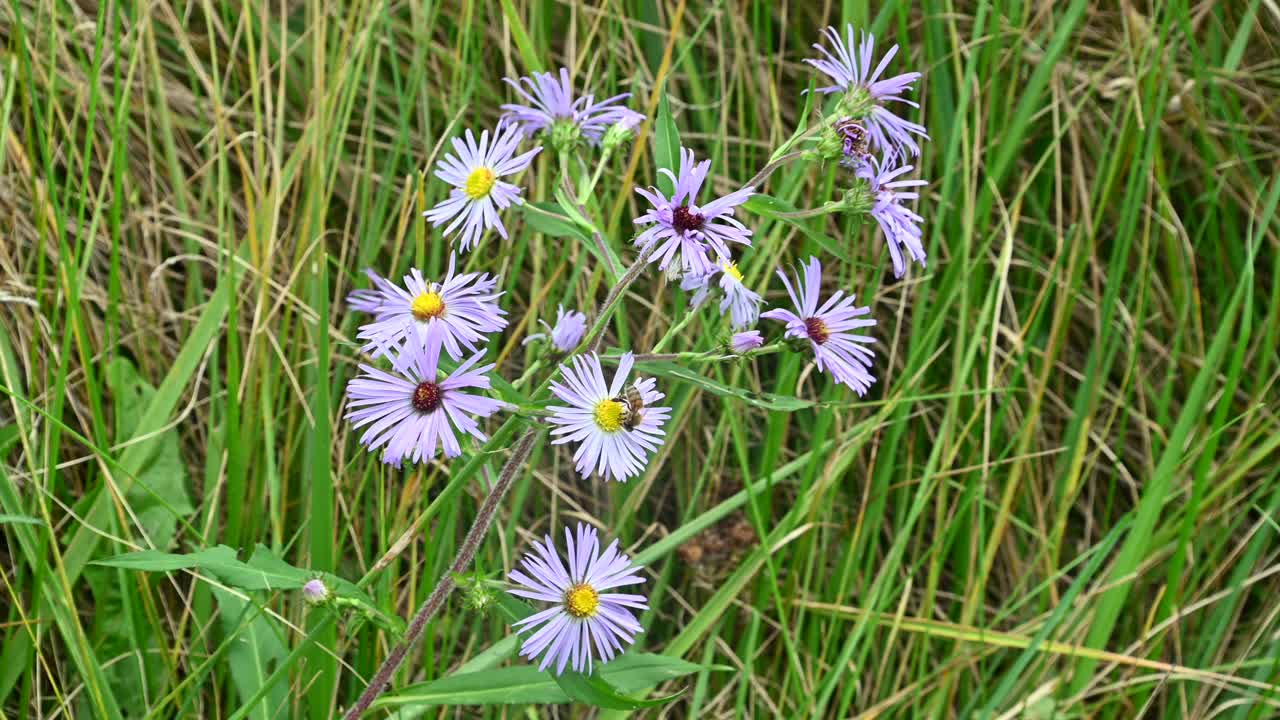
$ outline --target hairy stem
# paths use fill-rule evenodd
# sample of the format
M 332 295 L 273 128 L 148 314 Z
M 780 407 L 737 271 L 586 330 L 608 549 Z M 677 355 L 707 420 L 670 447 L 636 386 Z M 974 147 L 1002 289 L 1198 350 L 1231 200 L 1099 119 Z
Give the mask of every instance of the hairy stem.
M 412 618 L 404 636 L 387 657 L 357 701 L 345 715 L 346 720 L 357 720 L 387 687 L 391 678 L 422 634 L 430 619 L 440 608 L 456 585 L 454 575 L 467 570 L 495 517 L 498 507 L 531 451 L 537 436 L 537 429 L 531 427 L 515 444 L 511 455 L 501 472 L 497 482 L 484 501 L 451 566 L 443 575 L 426 600 Z
M 597 351 L 613 309 L 621 299 L 627 287 L 639 277 L 658 243 L 652 243 L 644 249 L 611 290 L 601 305 L 592 326 L 582 342 L 573 354 L 577 354 L 584 351 L 591 352 Z
M 803 155 L 803 151 L 794 151 L 782 155 L 766 164 L 745 186 L 754 188 L 759 191 L 761 183 L 765 180 L 775 171 L 779 168 Z

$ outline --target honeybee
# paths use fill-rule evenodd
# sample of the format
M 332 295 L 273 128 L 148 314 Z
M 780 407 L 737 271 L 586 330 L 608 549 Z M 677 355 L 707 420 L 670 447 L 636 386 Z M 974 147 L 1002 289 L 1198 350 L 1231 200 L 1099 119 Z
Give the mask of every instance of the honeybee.
M 843 137 L 843 151 L 846 156 L 859 156 L 864 155 L 868 152 L 869 136 L 867 129 L 856 121 L 851 119 L 844 119 L 835 126 L 836 131 Z
M 636 380 L 618 396 L 614 400 L 622 405 L 623 409 L 621 420 L 622 426 L 631 431 L 640 425 L 643 419 L 645 406 L 639 380 Z

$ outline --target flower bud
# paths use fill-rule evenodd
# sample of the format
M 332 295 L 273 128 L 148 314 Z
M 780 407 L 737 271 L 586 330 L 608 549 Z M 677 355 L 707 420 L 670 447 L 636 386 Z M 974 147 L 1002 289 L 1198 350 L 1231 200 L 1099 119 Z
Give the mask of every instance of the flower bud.
M 730 339 L 729 344 L 730 350 L 735 353 L 742 354 L 757 349 L 763 345 L 763 339 L 759 330 L 749 330 L 734 334 Z
M 575 150 L 581 141 L 582 135 L 580 126 L 572 120 L 561 119 L 555 121 L 550 127 L 548 144 L 555 150 L 559 152 L 569 152 Z
M 845 191 L 839 204 L 842 212 L 858 216 L 869 214 L 875 203 L 875 194 L 869 182 L 863 178 L 858 178 L 853 181 L 853 185 Z
M 477 573 L 469 574 L 455 574 L 454 578 L 462 592 L 462 599 L 464 607 L 469 610 L 482 613 L 491 608 L 496 601 L 496 596 L 486 584 L 484 578 Z
M 619 113 L 619 119 L 608 127 L 603 136 L 601 141 L 603 148 L 606 152 L 611 152 L 630 143 L 635 137 L 637 128 L 644 119 L 643 115 L 629 110 L 625 113 Z
M 869 116 L 876 105 L 875 100 L 872 96 L 869 89 L 860 85 L 853 85 L 842 97 L 836 107 L 836 117 L 857 120 L 861 120 Z

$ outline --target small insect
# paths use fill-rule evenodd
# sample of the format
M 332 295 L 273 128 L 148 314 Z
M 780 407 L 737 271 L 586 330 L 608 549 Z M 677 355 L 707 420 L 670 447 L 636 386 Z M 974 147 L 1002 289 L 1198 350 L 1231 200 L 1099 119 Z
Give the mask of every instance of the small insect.
M 621 395 L 613 399 L 622 405 L 623 409 L 621 420 L 622 426 L 629 430 L 635 429 L 642 422 L 644 413 L 644 404 L 643 395 L 639 386 L 639 380 L 635 380 Z
M 865 127 L 854 120 L 850 118 L 840 121 L 835 127 L 836 131 L 843 137 L 843 151 L 846 157 L 853 157 L 865 155 L 868 151 L 869 135 Z

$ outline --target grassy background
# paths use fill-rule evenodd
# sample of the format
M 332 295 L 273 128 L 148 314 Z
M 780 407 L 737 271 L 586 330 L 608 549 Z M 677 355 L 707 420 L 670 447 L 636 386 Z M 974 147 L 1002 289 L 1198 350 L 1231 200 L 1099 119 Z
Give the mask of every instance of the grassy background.
M 880 339 L 877 388 L 862 402 L 792 355 L 697 368 L 716 383 L 822 401 L 817 409 L 775 410 L 663 379 L 674 410 L 668 442 L 643 477 L 621 486 L 578 481 L 567 454 L 542 445 L 477 560 L 495 578 L 535 534 L 583 518 L 619 534 L 652 572 L 642 648 L 714 667 L 666 687 L 688 690 L 662 713 L 695 717 L 1273 717 L 1279 713 L 1280 425 L 1276 148 L 1280 135 L 1280 13 L 1272 1 L 1124 3 L 852 2 L 456 2 L 89 3 L 11 0 L 0 5 L 0 454 L 0 712 L 9 717 L 326 717 L 355 698 L 395 637 L 352 613 L 332 624 L 290 592 L 241 594 L 203 573 L 144 574 L 88 564 L 133 548 L 268 547 L 293 564 L 359 580 L 381 609 L 401 616 L 420 603 L 454 554 L 503 447 L 469 461 L 390 471 L 361 450 L 341 417 L 358 319 L 341 308 L 362 267 L 440 270 L 447 246 L 418 217 L 444 190 L 420 175 L 452 133 L 493 123 L 507 76 L 567 64 L 597 89 L 625 88 L 651 115 L 664 81 L 684 142 L 714 159 L 716 188 L 742 183 L 801 124 L 808 49 L 821 25 L 851 21 L 905 45 L 894 68 L 925 71 L 919 98 L 932 139 L 921 158 L 929 267 L 895 283 L 876 232 L 830 217 L 797 227 L 761 220 L 743 266 L 749 281 L 780 303 L 773 267 L 817 251 L 833 270 L 829 282 L 872 301 Z M 526 367 L 521 337 L 559 302 L 591 308 L 610 282 L 583 246 L 536 233 L 511 213 L 509 243 L 490 237 L 467 261 L 502 275 L 513 325 L 491 348 L 508 381 Z M 470 614 L 454 599 L 396 684 L 502 664 L 514 648 L 501 618 Z M 645 351 L 684 313 L 684 298 L 651 272 L 629 297 L 611 343 Z M 628 184 L 653 182 L 650 146 L 611 162 L 593 204 L 623 258 L 636 199 Z M 795 166 L 772 176 L 767 192 L 805 208 L 836 193 L 835 173 Z M 703 348 L 723 325 L 706 310 L 671 344 L 675 350 Z M 531 198 L 550 199 L 556 166 L 544 157 L 525 179 Z M 490 708 L 525 717 L 582 715 L 562 706 Z M 833 237 L 850 259 L 837 262 L 811 234 Z M 470 717 L 477 709 L 421 711 Z

